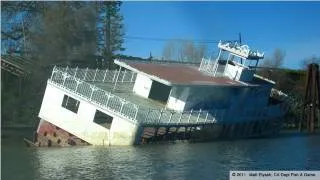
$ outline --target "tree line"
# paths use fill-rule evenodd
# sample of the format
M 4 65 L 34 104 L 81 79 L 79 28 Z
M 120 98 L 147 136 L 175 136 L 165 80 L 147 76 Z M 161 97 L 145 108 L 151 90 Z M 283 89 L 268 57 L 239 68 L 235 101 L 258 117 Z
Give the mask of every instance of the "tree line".
M 3 125 L 19 124 L 30 125 L 35 125 L 35 118 L 37 118 L 47 80 L 54 65 L 70 65 L 82 67 L 99 68 L 115 68 L 112 60 L 117 57 L 128 59 L 138 59 L 143 60 L 143 58 L 123 55 L 124 30 L 123 17 L 120 12 L 121 2 L 115 1 L 91 1 L 87 2 L 81 1 L 57 2 L 45 1 L 1 1 L 1 54 L 10 54 L 19 56 L 33 61 L 30 66 L 26 67 L 29 73 L 26 77 L 17 78 L 9 73 L 1 72 L 1 95 L 2 111 L 1 116 Z M 257 69 L 257 73 L 276 81 L 276 88 L 291 94 L 301 100 L 304 94 L 305 70 L 288 70 L 282 68 L 285 52 L 277 47 L 271 56 L 266 58 L 261 66 L 268 68 Z M 198 44 L 191 40 L 173 40 L 165 43 L 162 53 L 163 59 L 184 62 L 200 62 L 202 57 L 208 55 L 208 49 L 206 44 Z M 312 62 L 316 63 L 320 63 L 320 57 L 313 56 L 302 60 L 301 67 L 306 68 L 306 65 Z M 150 53 L 149 59 L 154 59 Z
M 87 2 L 81 1 L 57 2 L 49 1 L 1 1 L 1 55 L 7 55 L 18 56 L 31 61 L 31 65 L 24 68 L 28 72 L 27 76 L 18 78 L 9 73 L 2 71 L 1 92 L 2 114 L 1 112 L 2 125 L 34 125 L 37 117 L 47 80 L 54 65 L 71 65 L 83 67 L 115 68 L 113 64 L 112 59 L 120 55 L 124 49 L 123 45 L 124 37 L 123 17 L 120 12 L 121 2 L 115 1 L 91 1 Z
M 283 63 L 286 53 L 282 50 L 280 48 L 276 48 L 272 54 L 264 60 L 261 66 L 266 68 L 258 69 L 257 73 L 276 82 L 275 88 L 282 91 L 288 95 L 286 102 L 289 110 L 285 117 L 284 122 L 288 125 L 297 128 L 298 124 L 304 117 L 304 112 L 306 84 L 307 68 L 309 64 L 313 63 L 320 64 L 320 57 L 314 56 L 306 57 L 300 61 L 300 70 L 295 70 L 287 69 L 283 68 Z
M 34 59 L 40 66 L 45 66 L 62 63 L 69 63 L 75 61 L 80 63 L 89 64 L 98 59 L 101 66 L 112 66 L 108 59 L 114 58 L 119 53 L 124 50 L 123 45 L 124 30 L 122 21 L 123 17 L 120 13 L 121 2 L 111 1 L 81 2 L 74 1 L 70 2 L 61 2 L 17 1 L 13 2 L 3 1 L 1 3 L 2 7 L 1 16 L 2 27 L 1 31 L 2 39 L 2 45 L 8 53 L 14 53 Z

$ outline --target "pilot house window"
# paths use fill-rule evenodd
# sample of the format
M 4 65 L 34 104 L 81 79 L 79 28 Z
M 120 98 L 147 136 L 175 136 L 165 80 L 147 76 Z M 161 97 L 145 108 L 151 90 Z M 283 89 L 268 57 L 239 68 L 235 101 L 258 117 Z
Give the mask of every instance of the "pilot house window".
M 77 100 L 73 98 L 66 95 L 65 94 L 63 99 L 62 106 L 63 107 L 75 113 L 79 112 L 78 111 L 79 106 L 80 102 Z

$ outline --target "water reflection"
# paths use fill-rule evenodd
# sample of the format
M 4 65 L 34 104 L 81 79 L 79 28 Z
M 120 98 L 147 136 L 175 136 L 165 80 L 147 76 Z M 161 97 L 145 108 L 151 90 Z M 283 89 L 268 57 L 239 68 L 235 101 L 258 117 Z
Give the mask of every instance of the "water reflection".
M 132 147 L 94 147 L 90 146 L 86 147 L 50 148 L 29 149 L 19 146 L 5 146 L 2 150 L 2 179 L 162 179 L 228 179 L 229 170 L 300 170 L 309 169 L 313 170 L 320 169 L 320 136 L 298 137 L 268 139 L 259 139 L 188 144 L 190 143 L 148 145 Z

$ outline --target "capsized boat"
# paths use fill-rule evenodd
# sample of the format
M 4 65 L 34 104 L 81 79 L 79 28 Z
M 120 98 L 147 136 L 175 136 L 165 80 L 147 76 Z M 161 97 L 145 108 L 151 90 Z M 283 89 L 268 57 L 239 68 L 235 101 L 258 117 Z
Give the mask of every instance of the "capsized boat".
M 264 58 L 264 54 L 250 49 L 247 45 L 241 45 L 234 42 L 222 42 L 218 43 L 219 53 L 216 59 L 202 58 L 201 63 L 189 63 L 183 62 L 115 59 L 114 63 L 120 68 L 116 70 L 60 67 L 54 67 L 51 76 L 48 80 L 39 115 L 40 120 L 32 146 L 54 146 L 97 145 L 105 146 L 116 145 L 132 145 L 163 141 L 189 140 L 193 141 L 210 140 L 222 138 L 240 138 L 264 136 L 272 135 L 278 131 L 281 123 L 281 119 L 287 111 L 284 101 L 287 95 L 282 92 L 274 89 L 275 82 L 256 74 L 256 68 L 260 60 Z

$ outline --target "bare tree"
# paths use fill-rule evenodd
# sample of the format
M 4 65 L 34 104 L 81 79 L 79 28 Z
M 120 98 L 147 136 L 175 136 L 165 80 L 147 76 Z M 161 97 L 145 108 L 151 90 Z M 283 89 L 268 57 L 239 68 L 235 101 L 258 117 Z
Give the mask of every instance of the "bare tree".
M 285 56 L 285 52 L 279 48 L 276 48 L 273 53 L 272 56 L 273 57 L 266 58 L 263 63 L 262 66 L 266 67 L 279 68 L 283 65 L 284 58 Z
M 185 62 L 199 62 L 201 59 L 206 53 L 207 49 L 206 45 L 203 44 L 197 45 L 191 40 L 178 40 L 174 41 L 168 41 L 165 45 L 163 51 L 163 57 L 168 60 L 175 60 Z
M 202 58 L 206 55 L 207 51 L 207 46 L 204 44 L 200 44 L 197 48 L 196 54 L 194 55 L 196 55 L 195 58 L 197 61 L 200 61 L 201 59 Z
M 165 45 L 163 50 L 162 55 L 165 60 L 170 60 L 174 59 L 176 49 L 174 48 L 176 48 L 175 43 L 174 41 L 168 41 Z
M 282 89 L 284 88 L 282 88 L 284 84 L 281 82 L 285 82 L 288 78 L 285 76 L 287 75 L 276 68 L 281 68 L 282 65 L 284 60 L 285 54 L 286 53 L 282 50 L 278 48 L 276 48 L 273 53 L 271 57 L 266 57 L 262 65 L 264 67 L 268 67 L 259 71 L 258 73 L 263 76 L 270 79 L 274 80 L 276 83 L 276 88 Z

